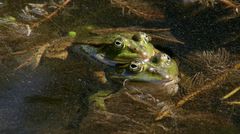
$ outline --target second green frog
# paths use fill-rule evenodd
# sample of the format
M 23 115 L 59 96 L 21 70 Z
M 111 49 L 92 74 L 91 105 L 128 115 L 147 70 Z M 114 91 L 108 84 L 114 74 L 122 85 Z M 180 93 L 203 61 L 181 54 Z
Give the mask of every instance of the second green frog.
M 120 79 L 125 80 L 124 82 L 124 86 L 129 89 L 134 89 L 146 94 L 149 94 L 159 100 L 162 101 L 166 100 L 177 93 L 179 87 L 178 86 L 179 79 L 178 75 L 179 73 L 178 66 L 174 59 L 170 58 L 167 54 L 163 53 L 159 53 L 154 56 L 148 61 L 145 61 L 140 59 L 132 61 L 131 63 L 124 67 L 122 67 L 115 70 L 117 71 L 112 71 L 112 75 L 108 75 L 113 79 Z
M 101 62 L 108 65 L 113 66 L 117 65 L 118 64 L 127 64 L 136 59 L 141 59 L 145 61 L 147 61 L 153 56 L 157 53 L 159 53 L 159 50 L 155 49 L 153 45 L 150 43 L 151 37 L 146 34 L 147 33 L 139 32 L 133 32 L 131 33 L 113 33 L 105 35 L 101 35 L 90 37 L 86 39 L 79 42 L 80 43 L 87 45 L 94 46 L 94 48 L 90 48 L 89 46 L 83 46 L 82 48 L 88 53 Z

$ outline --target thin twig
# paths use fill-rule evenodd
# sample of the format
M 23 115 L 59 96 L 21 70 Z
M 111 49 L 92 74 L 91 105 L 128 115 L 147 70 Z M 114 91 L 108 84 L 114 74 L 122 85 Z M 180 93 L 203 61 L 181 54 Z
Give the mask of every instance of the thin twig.
M 169 38 L 157 35 L 151 34 L 150 35 L 153 39 L 162 41 L 166 41 L 179 44 L 185 44 L 185 43 L 176 39 Z
M 146 102 L 139 99 L 138 99 L 127 92 L 124 92 L 125 96 L 126 94 L 127 96 L 128 97 L 134 101 L 138 103 L 142 104 L 148 107 L 148 110 L 151 112 L 156 112 L 157 109 L 155 109 L 157 108 L 152 105 Z
M 123 11 L 123 15 L 126 8 L 128 11 L 128 13 L 132 13 L 147 20 L 161 20 L 165 18 L 165 16 L 162 12 L 153 10 L 151 9 L 147 10 L 145 7 L 144 9 L 135 7 L 131 5 L 127 2 L 119 0 L 111 0 L 111 2 L 113 5 L 117 5 L 122 8 Z
M 227 0 L 220 0 L 221 3 L 231 8 L 238 8 L 239 4 L 234 3 L 233 1 Z
M 29 52 L 26 50 L 19 50 L 21 51 L 12 52 L 11 55 L 19 55 Z
M 145 128 L 147 130 L 149 130 L 151 128 L 149 127 L 143 123 L 137 121 L 133 119 L 128 117 L 129 116 L 124 115 L 116 114 L 118 113 L 113 113 L 105 111 L 99 111 L 101 110 L 97 111 L 95 112 L 97 112 L 101 114 L 101 113 L 106 115 L 107 116 L 113 116 L 122 118 L 128 121 L 130 121 L 135 124 Z
M 99 29 L 91 31 L 91 33 L 101 35 L 110 33 L 119 32 L 138 32 L 138 31 L 151 33 L 158 32 L 169 32 L 170 30 L 170 28 L 161 28 L 153 29 L 155 28 L 148 29 L 150 28 L 145 28 L 129 27 L 121 27 L 117 28 L 107 28 Z M 164 37 L 164 36 L 157 35 L 153 34 L 149 34 L 153 39 L 154 40 L 161 41 L 165 41 L 178 44 L 183 44 L 185 43 L 174 38 L 170 38 L 167 36 Z
M 99 34 L 103 34 L 117 32 L 126 32 L 135 31 L 150 32 L 157 32 L 170 31 L 170 28 L 159 28 L 155 29 L 153 28 L 149 29 L 151 28 L 147 28 L 131 27 L 120 27 L 118 28 L 107 28 L 99 29 L 91 31 L 91 33 Z
M 62 5 L 59 5 L 57 9 L 53 12 L 50 14 L 46 16 L 42 19 L 39 21 L 32 24 L 31 27 L 32 28 L 38 27 L 40 24 L 48 20 L 49 20 L 58 14 L 71 0 L 65 0 Z
M 33 64 L 32 69 L 35 69 L 38 65 L 39 64 L 41 59 L 43 55 L 45 50 L 46 50 L 47 47 L 49 47 L 49 43 L 47 43 L 45 44 L 39 48 L 33 48 L 38 50 L 37 51 L 37 52 L 34 53 L 33 56 L 32 56 L 24 61 L 25 62 L 21 64 L 14 69 L 16 71 L 24 67 L 28 66 L 32 64 L 32 66 Z M 33 49 L 32 51 L 34 51 Z
M 224 100 L 230 97 L 236 93 L 240 90 L 240 86 L 236 88 L 229 93 L 227 94 L 223 97 L 222 96 L 222 100 Z
M 227 104 L 232 105 L 240 105 L 240 101 L 233 101 L 229 102 L 226 102 Z
M 185 103 L 193 99 L 197 96 L 201 94 L 202 93 L 206 93 L 204 92 L 212 89 L 214 89 L 214 87 L 222 85 L 224 80 L 237 69 L 238 71 L 240 68 L 240 64 L 236 64 L 233 69 L 230 69 L 224 72 L 214 80 L 207 83 L 203 86 L 197 89 L 196 90 L 196 91 L 184 97 L 180 100 L 179 100 L 175 106 L 175 109 L 182 107 Z M 171 111 L 169 110 L 161 112 L 159 112 L 157 114 L 155 120 L 160 120 L 170 114 Z

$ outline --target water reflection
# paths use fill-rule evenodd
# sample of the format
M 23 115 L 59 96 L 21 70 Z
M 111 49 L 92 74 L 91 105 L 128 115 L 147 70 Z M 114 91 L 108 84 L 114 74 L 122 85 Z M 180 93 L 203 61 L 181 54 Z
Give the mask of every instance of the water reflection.
M 22 72 L 13 76 L 19 80 L 9 79 L 12 85 L 8 85 L 8 89 L 2 90 L 1 93 L 1 114 L 2 119 L 0 123 L 5 125 L 1 126 L 1 130 L 3 130 L 10 133 L 19 130 L 19 132 L 30 132 L 28 133 L 36 132 L 40 133 L 56 131 L 57 130 L 64 130 L 68 127 L 78 126 L 81 114 L 87 109 L 87 96 L 98 87 L 94 86 L 94 87 L 89 86 L 95 81 L 89 73 L 94 67 L 90 69 L 89 68 L 85 68 L 82 66 L 86 66 L 87 62 L 80 58 L 78 59 L 69 57 L 66 61 L 58 60 L 51 60 L 45 59 L 45 65 L 38 68 L 33 72 Z

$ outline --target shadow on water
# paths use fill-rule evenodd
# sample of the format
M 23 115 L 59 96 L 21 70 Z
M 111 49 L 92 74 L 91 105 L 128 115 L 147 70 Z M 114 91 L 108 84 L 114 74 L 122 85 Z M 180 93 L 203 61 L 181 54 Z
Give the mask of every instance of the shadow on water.
M 99 85 L 93 75 L 94 69 L 99 71 L 100 67 L 90 62 L 83 57 L 71 55 L 65 60 L 51 59 L 46 58 L 42 60 L 43 64 L 33 71 L 28 70 L 16 72 L 13 72 L 7 68 L 9 67 L 1 66 L 1 75 L 0 106 L 1 104 L 0 113 L 0 125 L 1 123 L 0 132 L 3 133 L 13 133 L 17 132 L 22 133 L 47 133 L 51 132 L 56 133 L 61 133 L 74 132 L 74 129 L 77 128 L 82 117 L 84 117 L 88 108 L 88 96 L 98 89 L 104 88 L 104 86 Z M 110 2 L 104 1 L 76 1 L 76 4 L 80 5 L 75 12 L 70 12 L 68 17 L 57 17 L 53 24 L 43 26 L 43 29 L 37 32 L 46 32 L 51 30 L 58 34 L 69 30 L 73 26 L 77 28 L 87 24 L 93 24 L 106 25 L 105 18 L 99 19 L 99 16 L 102 16 L 107 13 L 106 4 Z M 1 12 L 10 11 L 3 15 L 12 15 L 17 16 L 15 12 L 19 13 L 26 3 L 31 1 L 8 1 L 5 8 L 0 10 Z M 120 23 L 127 25 L 120 17 L 124 17 L 120 15 L 116 25 Z M 77 19 L 72 16 L 79 16 L 79 21 L 74 21 Z M 98 2 L 99 9 L 93 6 Z M 7 9 L 7 7 L 14 10 Z M 107 8 L 110 9 L 110 5 Z M 69 25 L 65 23 L 66 21 Z
M 8 80 L 3 80 L 2 82 L 10 81 L 3 90 L 1 87 L 1 118 L 0 123 L 5 125 L 1 125 L 1 132 L 12 133 L 16 132 L 25 133 L 46 133 L 50 132 L 57 133 L 73 132 L 78 126 L 81 120 L 86 114 L 88 107 L 88 96 L 97 90 L 105 87 L 99 84 L 93 74 L 93 72 L 103 68 L 97 64 L 87 60 L 85 56 L 78 56 L 70 54 L 66 60 L 52 59 L 45 58 L 41 61 L 44 63 L 35 70 L 30 72 L 26 70 L 15 73 L 12 78 L 8 78 Z M 91 68 L 87 67 L 91 64 Z
M 204 9 L 203 6 L 197 6 L 199 5 L 191 6 L 180 6 L 180 4 L 175 4 L 182 2 L 172 1 L 167 6 L 166 11 L 168 15 L 168 21 L 172 31 L 175 36 L 184 41 L 186 45 L 186 50 L 183 52 L 187 53 L 188 50 L 195 51 L 212 50 L 223 47 L 236 54 L 239 50 L 238 44 L 239 40 L 239 29 L 238 25 L 240 24 L 239 17 L 234 18 L 236 19 L 231 19 L 227 21 L 227 17 L 233 15 L 233 9 L 227 9 L 217 5 L 213 8 L 209 7 Z

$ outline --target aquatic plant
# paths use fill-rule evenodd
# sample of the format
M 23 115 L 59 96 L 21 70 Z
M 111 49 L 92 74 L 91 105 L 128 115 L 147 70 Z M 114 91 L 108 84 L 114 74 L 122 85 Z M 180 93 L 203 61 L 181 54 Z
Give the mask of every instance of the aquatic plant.
M 195 55 L 199 58 L 194 58 L 190 60 L 195 61 L 202 68 L 205 73 L 196 73 L 193 77 L 187 78 L 183 78 L 181 86 L 185 89 L 182 90 L 185 91 L 182 96 L 184 97 L 180 98 L 172 109 L 176 109 L 181 107 L 186 103 L 192 100 L 198 96 L 202 94 L 207 94 L 211 91 L 213 90 L 217 92 L 216 89 L 232 80 L 233 79 L 237 77 L 235 76 L 239 77 L 240 68 L 239 67 L 239 63 L 229 61 L 230 56 L 228 52 L 224 49 L 218 49 L 216 52 L 212 51 L 205 51 L 201 53 L 203 54 L 195 53 Z M 171 111 L 162 111 L 164 112 L 159 112 L 157 115 L 156 120 L 159 120 L 171 113 Z M 238 89 L 234 89 L 232 94 L 231 92 L 224 98 L 227 98 L 238 91 Z M 229 104 L 239 104 L 236 102 L 232 103 Z M 240 79 L 237 78 L 238 83 Z M 216 99 L 220 99 L 220 96 L 219 98 Z
M 86 30 L 79 31 L 84 35 L 101 35 L 114 32 L 148 32 L 153 39 L 153 44 L 160 44 L 159 49 L 170 54 L 178 60 L 181 73 L 180 92 L 167 103 L 167 107 L 160 106 L 155 102 L 148 98 L 144 98 L 138 93 L 135 94 L 123 87 L 105 100 L 99 100 L 106 102 L 107 111 L 101 111 L 93 107 L 92 103 L 88 104 L 87 98 L 96 90 L 101 86 L 112 88 L 118 84 L 111 82 L 107 84 L 102 68 L 96 66 L 79 53 L 80 56 L 75 56 L 71 50 L 66 49 L 72 46 L 73 38 L 65 37 L 58 33 L 49 33 L 49 29 L 42 31 L 38 31 L 45 24 L 56 25 L 55 15 L 59 20 L 65 18 L 61 11 L 65 10 L 72 10 L 66 5 L 76 1 L 70 1 L 66 0 L 56 5 L 29 3 L 25 4 L 28 8 L 23 8 L 25 15 L 31 15 L 29 20 L 21 21 L 17 17 L 14 22 L 23 28 L 23 32 L 6 25 L 1 26 L 0 39 L 0 67 L 5 67 L 9 69 L 13 69 L 14 74 L 17 74 L 26 68 L 40 73 L 45 66 L 51 71 L 51 81 L 49 85 L 43 85 L 53 94 L 57 96 L 57 100 L 61 100 L 64 108 L 56 109 L 59 112 L 65 111 L 63 119 L 68 118 L 64 125 L 70 126 L 74 123 L 74 128 L 79 128 L 81 132 L 92 132 L 100 129 L 104 130 L 99 132 L 112 132 L 135 133 L 133 132 L 146 133 L 185 132 L 192 128 L 197 128 L 205 123 L 207 129 L 218 128 L 237 125 L 232 122 L 238 118 L 239 95 L 240 70 L 239 51 L 239 33 L 237 25 L 239 20 L 239 2 L 231 0 L 218 0 L 220 1 L 199 0 L 185 1 L 190 3 L 181 4 L 182 8 L 192 12 L 187 13 L 176 7 L 175 13 L 177 20 L 185 20 L 177 23 L 168 20 L 172 16 L 167 12 L 168 4 L 174 3 L 163 1 L 150 1 L 138 0 L 134 1 L 120 0 L 104 1 L 110 5 L 119 14 L 125 14 L 120 17 L 127 17 L 131 18 L 133 14 L 141 19 L 140 23 L 130 23 L 137 26 L 124 27 L 114 23 L 107 26 L 100 23 L 106 20 L 104 17 L 94 14 L 94 17 L 104 18 L 99 24 L 98 28 L 92 27 Z M 53 100 L 42 97 L 45 104 L 52 103 L 48 108 L 55 104 Z M 222 29 L 228 29 L 231 25 L 234 31 L 226 30 L 226 34 L 220 34 Z M 78 6 L 88 13 L 88 6 L 84 5 Z M 77 21 L 76 25 L 84 28 L 85 20 L 81 23 Z M 179 28 L 179 24 L 188 28 L 187 32 Z M 197 27 L 191 27 L 189 20 L 193 20 Z M 202 19 L 204 15 L 210 17 L 213 21 Z M 4 80 L 8 81 L 8 76 L 0 75 Z M 186 37 L 182 37 L 176 32 L 176 28 L 180 35 L 185 33 Z M 215 15 L 215 11 L 220 11 L 220 16 Z M 202 40 L 202 36 L 209 38 L 209 40 Z M 66 103 L 66 98 L 70 98 L 71 102 Z M 57 65 L 49 65 L 49 63 L 57 62 Z M 78 38 L 78 34 L 71 33 L 73 36 Z M 27 97 L 27 101 L 36 104 Z M 36 101 L 38 97 L 33 96 L 33 100 Z M 116 6 L 124 11 L 116 10 Z M 71 108 L 65 110 L 66 105 Z M 66 27 L 64 24 L 57 27 Z M 53 32 L 62 32 L 62 29 Z M 199 7 L 193 9 L 192 5 Z M 71 63 L 79 65 L 74 67 Z M 177 16 L 179 11 L 182 16 Z M 109 20 L 113 22 L 120 20 Z M 154 24 L 153 27 L 147 23 Z M 8 73 L 3 71 L 1 74 Z M 64 98 L 58 99 L 59 96 Z M 203 26 L 204 30 L 200 30 Z M 68 29 L 64 32 L 68 33 Z M 159 26 L 164 23 L 164 26 Z M 215 132 L 218 130 L 211 130 Z

